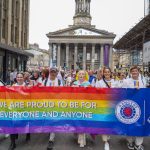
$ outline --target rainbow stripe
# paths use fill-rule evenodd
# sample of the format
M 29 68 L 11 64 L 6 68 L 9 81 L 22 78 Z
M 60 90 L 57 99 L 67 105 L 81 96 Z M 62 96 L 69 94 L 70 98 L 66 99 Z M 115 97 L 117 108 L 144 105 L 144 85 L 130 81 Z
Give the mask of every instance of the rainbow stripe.
M 0 87 L 0 133 L 29 133 L 62 132 L 89 133 L 98 134 L 109 134 L 130 135 L 130 131 L 132 130 L 134 125 L 131 125 L 129 130 L 126 125 L 118 121 L 115 112 L 116 105 L 122 100 L 130 98 L 132 94 L 132 100 L 136 99 L 137 97 L 137 90 L 115 89 L 82 88 L 62 87 L 35 87 L 31 88 L 21 87 Z M 142 123 L 143 119 L 139 119 L 138 124 Z M 138 125 L 136 128 L 139 129 Z M 134 99 L 134 95 L 136 95 Z

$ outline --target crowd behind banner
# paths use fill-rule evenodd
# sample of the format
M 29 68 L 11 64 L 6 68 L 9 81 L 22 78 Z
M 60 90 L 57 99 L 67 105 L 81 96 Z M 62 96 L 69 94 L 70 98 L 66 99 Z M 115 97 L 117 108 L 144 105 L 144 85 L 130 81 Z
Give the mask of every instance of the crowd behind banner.
M 28 71 L 24 72 L 17 72 L 17 70 L 12 71 L 8 76 L 7 85 L 12 86 L 29 86 L 27 87 L 39 86 L 54 87 L 61 86 L 82 87 L 86 87 L 107 88 L 137 88 L 135 89 L 150 87 L 150 75 L 149 73 L 145 73 L 143 74 L 137 66 L 132 66 L 129 72 L 125 72 L 121 71 L 117 72 L 112 72 L 110 68 L 106 67 L 104 67 L 100 69 L 95 71 L 91 70 L 83 71 L 85 70 L 60 70 L 57 68 L 53 67 L 49 69 L 50 68 L 45 68 L 41 70 Z M 127 145 L 128 149 L 144 150 L 143 141 L 143 137 L 127 137 Z M 81 148 L 86 146 L 86 134 L 84 133 L 80 133 L 82 134 L 77 134 L 78 139 L 77 142 Z M 10 135 L 5 135 L 5 137 L 11 136 L 10 137 L 11 143 L 9 147 L 9 150 L 14 150 L 16 147 L 16 139 L 18 138 L 18 134 L 12 134 Z M 52 150 L 54 146 L 55 134 L 56 133 L 50 133 L 48 143 L 47 150 Z M 110 148 L 109 144 L 110 136 L 106 135 L 102 135 L 102 139 L 104 143 L 104 150 L 109 150 Z M 30 134 L 26 134 L 26 141 L 30 141 Z
M 24 80 L 27 84 L 28 85 L 36 85 L 40 83 L 42 84 L 43 81 L 50 76 L 49 68 L 45 67 L 42 68 L 44 69 L 38 69 L 32 70 L 34 69 L 28 69 L 27 71 L 23 72 L 18 72 L 17 69 L 12 70 L 7 73 L 7 79 L 6 84 L 8 85 L 12 85 L 17 82 L 16 79 L 16 77 L 17 73 L 21 73 L 24 74 Z M 57 78 L 61 80 L 63 84 L 63 86 L 71 86 L 72 83 L 76 80 L 76 76 L 79 71 L 80 70 L 72 70 L 60 69 L 56 68 L 58 72 L 57 73 Z M 102 74 L 101 72 L 103 71 L 104 67 L 97 70 L 86 70 L 89 76 L 89 81 L 91 85 L 91 86 L 95 87 L 96 80 L 101 80 L 102 78 Z M 117 71 L 112 72 L 111 70 L 112 79 L 115 79 L 113 80 L 118 81 L 126 79 L 131 78 L 131 74 L 130 71 L 119 70 L 116 72 Z M 143 79 L 144 83 L 145 81 L 146 87 L 150 87 L 150 73 L 148 72 L 144 72 L 139 69 L 139 78 L 140 76 L 142 81 Z

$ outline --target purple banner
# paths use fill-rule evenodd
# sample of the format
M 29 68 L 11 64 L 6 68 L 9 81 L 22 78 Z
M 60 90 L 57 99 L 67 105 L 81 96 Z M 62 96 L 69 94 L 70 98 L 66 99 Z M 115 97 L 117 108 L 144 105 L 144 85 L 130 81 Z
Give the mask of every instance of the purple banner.
M 106 44 L 105 46 L 104 44 L 104 66 L 107 66 L 108 68 L 109 64 L 109 55 L 110 45 Z

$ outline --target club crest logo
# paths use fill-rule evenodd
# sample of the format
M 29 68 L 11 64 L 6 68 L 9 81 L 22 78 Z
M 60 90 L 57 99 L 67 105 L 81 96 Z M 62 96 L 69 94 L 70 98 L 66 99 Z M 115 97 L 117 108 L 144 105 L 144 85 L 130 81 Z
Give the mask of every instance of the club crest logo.
M 119 121 L 125 124 L 132 124 L 136 123 L 139 119 L 141 115 L 141 110 L 138 104 L 135 102 L 131 100 L 125 100 L 121 101 L 121 102 L 117 104 L 115 111 L 116 116 Z

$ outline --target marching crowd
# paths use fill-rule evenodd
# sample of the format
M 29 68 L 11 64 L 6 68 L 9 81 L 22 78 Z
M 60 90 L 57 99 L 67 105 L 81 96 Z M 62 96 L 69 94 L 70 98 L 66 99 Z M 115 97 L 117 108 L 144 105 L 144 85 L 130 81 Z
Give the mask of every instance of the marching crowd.
M 141 69 L 136 66 L 132 66 L 134 67 L 131 67 L 129 73 L 121 71 L 113 73 L 110 68 L 106 67 L 104 67 L 96 71 L 88 70 L 89 71 L 79 70 L 73 70 L 69 71 L 59 70 L 57 68 L 53 67 L 49 69 L 47 68 L 43 69 L 42 71 L 36 70 L 32 72 L 27 72 L 29 71 L 19 73 L 16 71 L 10 73 L 10 77 L 9 84 L 13 86 L 48 86 L 46 87 L 53 86 L 61 86 L 82 87 L 86 87 L 107 88 L 136 88 L 136 89 L 149 87 L 150 85 L 150 77 L 148 73 L 147 72 L 144 76 L 140 70 Z M 144 150 L 143 141 L 143 137 L 127 137 L 127 145 L 128 149 L 133 150 Z M 19 135 L 15 134 L 10 134 L 12 135 L 5 135 L 6 137 L 10 136 L 11 143 L 9 147 L 9 150 L 14 150 L 16 147 L 16 142 L 15 142 Z M 82 147 L 86 146 L 86 134 L 82 133 L 77 135 L 78 137 L 77 143 L 78 143 L 80 147 Z M 110 148 L 109 142 L 110 138 L 110 136 L 106 135 L 102 135 L 102 140 L 104 143 L 104 150 L 109 150 Z M 54 145 L 55 133 L 50 133 L 49 140 L 47 148 L 47 150 L 52 150 Z M 26 134 L 26 141 L 30 140 L 30 134 Z

